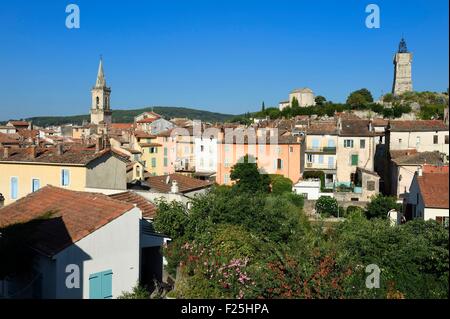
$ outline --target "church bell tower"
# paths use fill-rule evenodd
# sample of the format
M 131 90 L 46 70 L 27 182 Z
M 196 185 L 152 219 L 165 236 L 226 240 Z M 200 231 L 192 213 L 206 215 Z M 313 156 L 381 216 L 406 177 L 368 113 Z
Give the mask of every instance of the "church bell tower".
M 91 90 L 92 98 L 91 108 L 90 112 L 91 120 L 91 124 L 111 124 L 112 120 L 112 114 L 110 106 L 110 100 L 111 88 L 107 87 L 103 69 L 103 61 L 101 57 L 100 61 L 97 77 L 95 85 Z

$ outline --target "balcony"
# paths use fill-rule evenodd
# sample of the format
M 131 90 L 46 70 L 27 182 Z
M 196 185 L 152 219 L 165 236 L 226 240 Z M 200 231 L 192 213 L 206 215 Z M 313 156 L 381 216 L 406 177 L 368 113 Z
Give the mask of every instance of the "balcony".
M 307 162 L 305 166 L 306 169 L 315 170 L 336 170 L 336 162 L 332 163 L 334 164 L 322 163 L 313 163 Z
M 306 151 L 308 153 L 314 153 L 331 154 L 336 154 L 336 147 L 319 147 L 307 146 Z

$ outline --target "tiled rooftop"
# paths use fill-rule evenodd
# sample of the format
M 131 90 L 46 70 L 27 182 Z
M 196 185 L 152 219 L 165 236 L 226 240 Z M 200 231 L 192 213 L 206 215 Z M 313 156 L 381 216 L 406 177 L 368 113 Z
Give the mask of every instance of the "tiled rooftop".
M 417 178 L 421 194 L 425 204 L 425 207 L 432 208 L 449 208 L 449 173 L 423 173 L 423 175 Z
M 47 186 L 5 207 L 0 210 L 0 228 L 19 223 L 25 223 L 51 212 L 51 217 L 42 221 L 28 239 L 31 246 L 46 255 L 52 256 L 95 231 L 133 208 L 132 204 L 113 199 L 103 194 L 72 191 L 51 186 Z

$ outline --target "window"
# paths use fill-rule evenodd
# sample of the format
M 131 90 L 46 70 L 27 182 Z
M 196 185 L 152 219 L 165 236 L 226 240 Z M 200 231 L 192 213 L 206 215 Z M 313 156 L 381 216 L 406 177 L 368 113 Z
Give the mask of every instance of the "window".
M 204 147 L 202 144 L 200 147 L 200 151 L 203 152 L 204 151 Z
M 398 144 L 402 144 L 402 139 L 400 137 L 398 140 Z
M 40 189 L 40 180 L 38 179 L 32 179 L 32 192 L 35 192 Z
M 10 189 L 11 199 L 17 199 L 18 197 L 18 178 L 16 177 L 11 177 L 11 182 Z
M 224 184 L 228 184 L 229 182 L 229 174 L 224 174 Z
M 224 167 L 228 168 L 229 166 L 230 168 L 230 162 L 228 158 L 226 157 L 224 161 Z
M 352 166 L 356 166 L 358 165 L 359 157 L 358 155 L 351 155 L 351 164 Z
M 155 168 L 156 166 L 156 158 L 152 158 L 151 161 L 152 168 Z
M 277 169 L 279 170 L 283 169 L 283 163 L 282 159 L 277 159 Z
M 365 143 L 366 145 L 365 141 L 366 143 L 365 139 L 361 139 L 360 142 L 360 147 L 361 149 L 365 149 Z
M 112 270 L 97 273 L 89 275 L 89 299 L 112 299 L 112 274 L 113 276 Z
M 313 139 L 312 144 L 312 148 L 313 150 L 317 150 L 321 147 L 319 147 L 319 143 L 320 143 L 318 139 Z
M 293 153 L 294 149 L 291 145 L 289 148 L 289 152 L 292 153 Z
M 164 167 L 167 167 L 168 165 L 168 158 L 166 157 L 164 157 Z
M 370 191 L 374 191 L 375 189 L 375 181 L 367 181 L 367 190 Z
M 323 164 L 324 162 L 324 156 L 323 155 L 319 155 L 318 162 L 319 160 L 319 164 Z
M 420 140 L 421 140 L 420 136 L 417 136 L 416 139 L 416 145 L 419 145 L 420 144 Z
M 433 138 L 433 142 L 434 144 L 438 144 L 438 135 L 434 135 Z
M 164 156 L 167 156 L 168 155 L 168 151 L 167 147 L 164 147 Z
M 61 185 L 64 186 L 69 186 L 70 182 L 70 173 L 68 169 L 62 169 L 61 174 Z
M 353 148 L 353 140 L 347 139 L 345 140 L 344 141 L 344 148 Z
M 313 163 L 314 161 L 314 155 L 312 154 L 307 154 L 307 162 L 309 163 Z
M 445 135 L 445 144 L 449 144 L 449 135 Z

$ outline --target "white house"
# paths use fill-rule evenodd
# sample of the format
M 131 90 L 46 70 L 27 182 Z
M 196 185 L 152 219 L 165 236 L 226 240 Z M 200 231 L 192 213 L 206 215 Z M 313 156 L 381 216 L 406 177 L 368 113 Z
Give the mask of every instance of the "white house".
M 212 175 L 216 173 L 217 169 L 218 150 L 217 143 L 217 138 L 214 136 L 207 137 L 201 136 L 203 137 L 194 137 L 194 149 L 195 167 L 196 173 L 208 173 Z
M 449 155 L 449 127 L 442 120 L 419 120 L 417 121 L 390 121 L 387 130 L 386 139 L 386 143 L 389 151 L 394 150 L 401 150 L 414 148 L 419 152 L 430 152 L 437 151 Z
M 449 216 L 449 175 L 448 171 L 438 172 L 424 172 L 421 168 L 416 173 L 412 181 L 408 196 L 405 201 L 405 214 L 408 220 L 410 218 L 419 218 L 425 220 L 433 219 L 447 226 L 448 228 Z
M 85 299 L 109 299 L 116 298 L 126 291 L 130 291 L 140 279 L 158 277 L 162 267 L 162 258 L 158 258 L 153 252 L 145 256 L 144 248 L 158 246 L 158 251 L 163 241 L 153 234 L 143 231 L 142 202 L 137 203 L 130 201 L 114 199 L 102 194 L 96 193 L 77 192 L 51 186 L 47 186 L 0 210 L 0 229 L 22 222 L 27 231 L 23 238 L 31 248 L 33 262 L 28 270 L 3 279 L 0 284 L 4 298 Z M 148 265 L 154 256 L 157 265 Z M 45 215 L 44 219 L 36 220 Z M 6 239 L 8 233 L 4 231 Z

